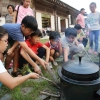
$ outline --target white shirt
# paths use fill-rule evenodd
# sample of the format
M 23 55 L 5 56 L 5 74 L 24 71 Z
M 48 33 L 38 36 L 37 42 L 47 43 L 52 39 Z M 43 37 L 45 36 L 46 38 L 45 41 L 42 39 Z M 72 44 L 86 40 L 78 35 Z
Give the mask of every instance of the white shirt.
M 0 74 L 6 72 L 7 71 L 4 67 L 3 63 L 2 63 L 0 59 Z

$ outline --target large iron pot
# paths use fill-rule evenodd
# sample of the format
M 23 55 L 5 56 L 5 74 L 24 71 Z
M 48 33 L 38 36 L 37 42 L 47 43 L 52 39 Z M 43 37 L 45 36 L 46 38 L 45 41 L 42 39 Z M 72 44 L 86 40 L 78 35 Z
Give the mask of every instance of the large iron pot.
M 82 60 L 82 62 L 80 57 L 79 59 L 79 63 L 77 60 L 69 61 L 64 63 L 60 69 L 59 67 L 58 74 L 60 78 L 61 88 L 61 100 L 100 100 L 100 72 L 99 67 L 95 64 L 91 62 L 89 62 Z

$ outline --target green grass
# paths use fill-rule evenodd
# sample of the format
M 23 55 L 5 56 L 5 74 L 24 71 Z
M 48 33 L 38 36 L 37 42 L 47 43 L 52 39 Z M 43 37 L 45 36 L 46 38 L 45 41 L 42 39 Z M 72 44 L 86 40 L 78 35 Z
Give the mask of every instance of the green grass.
M 50 40 L 46 39 L 41 39 L 40 42 L 44 44 L 46 42 Z
M 0 98 L 4 95 L 8 93 L 11 94 L 11 95 L 13 99 L 11 100 L 41 100 L 39 99 L 38 98 L 40 94 L 40 91 L 44 91 L 45 90 L 50 92 L 51 93 L 57 93 L 58 91 L 55 87 L 50 84 L 52 83 L 47 82 L 49 81 L 43 80 L 39 82 L 33 79 L 29 79 L 31 80 L 28 80 L 19 86 L 12 90 L 9 89 L 4 86 L 3 85 L 0 91 Z M 25 87 L 32 87 L 33 88 L 31 92 L 30 91 L 27 95 L 23 95 L 21 91 L 22 87 L 23 89 Z M 51 77 L 46 70 L 42 70 L 44 76 L 50 79 L 51 79 Z

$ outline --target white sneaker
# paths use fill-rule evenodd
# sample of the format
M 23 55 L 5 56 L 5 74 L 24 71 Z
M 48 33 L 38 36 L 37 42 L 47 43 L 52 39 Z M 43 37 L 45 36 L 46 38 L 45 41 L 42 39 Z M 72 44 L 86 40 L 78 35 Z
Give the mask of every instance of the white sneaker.
M 58 64 L 55 60 L 53 63 L 54 66 L 58 66 Z
M 49 66 L 52 70 L 53 66 L 52 68 L 52 64 L 53 63 L 49 62 Z

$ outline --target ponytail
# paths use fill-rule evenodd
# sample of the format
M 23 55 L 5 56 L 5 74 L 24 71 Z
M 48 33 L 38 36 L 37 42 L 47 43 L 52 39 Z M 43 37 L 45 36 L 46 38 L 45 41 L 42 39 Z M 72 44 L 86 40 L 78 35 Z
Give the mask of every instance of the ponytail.
M 19 4 L 23 5 L 23 1 Z

